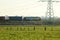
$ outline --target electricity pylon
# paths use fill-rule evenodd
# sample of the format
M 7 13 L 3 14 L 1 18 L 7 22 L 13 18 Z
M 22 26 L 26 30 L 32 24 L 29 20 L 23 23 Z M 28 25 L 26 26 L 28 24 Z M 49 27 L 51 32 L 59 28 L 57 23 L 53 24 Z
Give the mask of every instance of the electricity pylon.
M 47 21 L 51 24 L 52 21 L 54 21 L 54 13 L 53 6 L 52 2 L 60 2 L 60 1 L 53 0 L 55 1 L 51 0 L 39 0 L 42 2 L 48 2 L 46 15 L 46 21 Z

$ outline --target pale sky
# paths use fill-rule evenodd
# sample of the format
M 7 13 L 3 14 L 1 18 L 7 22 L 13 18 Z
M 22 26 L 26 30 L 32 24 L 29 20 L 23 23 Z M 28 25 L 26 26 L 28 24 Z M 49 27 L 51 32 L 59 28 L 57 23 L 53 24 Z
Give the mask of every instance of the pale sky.
M 0 0 L 0 16 L 3 16 L 7 15 L 12 16 L 10 15 L 15 16 L 45 16 L 45 14 L 47 10 L 47 2 L 37 2 L 40 0 Z M 56 16 L 60 16 L 60 2 L 58 3 L 54 2 L 53 5 L 54 10 L 53 8 L 55 15 Z

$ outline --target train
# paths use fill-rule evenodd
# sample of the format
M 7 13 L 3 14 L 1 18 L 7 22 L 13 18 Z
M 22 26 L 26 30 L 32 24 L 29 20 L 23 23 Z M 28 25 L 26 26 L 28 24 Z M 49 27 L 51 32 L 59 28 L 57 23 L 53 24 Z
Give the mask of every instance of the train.
M 28 17 L 16 16 L 0 16 L 0 21 L 40 21 L 42 19 L 39 17 Z
M 38 25 L 36 24 L 40 25 L 41 23 L 41 18 L 39 17 L 32 17 L 28 16 L 30 17 L 17 16 L 0 16 L 0 25 L 34 25 L 32 24 Z

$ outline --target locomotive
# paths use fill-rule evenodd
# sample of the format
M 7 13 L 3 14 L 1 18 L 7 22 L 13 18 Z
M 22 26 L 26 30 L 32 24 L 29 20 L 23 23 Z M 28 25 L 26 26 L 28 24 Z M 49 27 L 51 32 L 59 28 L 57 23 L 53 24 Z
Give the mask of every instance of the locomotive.
M 40 21 L 42 19 L 39 17 L 24 17 L 24 21 Z

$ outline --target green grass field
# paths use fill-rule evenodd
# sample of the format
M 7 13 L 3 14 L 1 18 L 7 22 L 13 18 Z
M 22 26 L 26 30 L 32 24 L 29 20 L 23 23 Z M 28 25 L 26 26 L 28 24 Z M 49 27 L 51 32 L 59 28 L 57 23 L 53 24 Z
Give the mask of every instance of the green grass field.
M 0 40 L 60 40 L 60 26 L 36 26 L 30 25 L 32 26 L 24 25 L 23 26 L 21 25 L 19 26 L 0 26 Z M 45 27 L 46 27 L 46 28 L 45 29 Z

